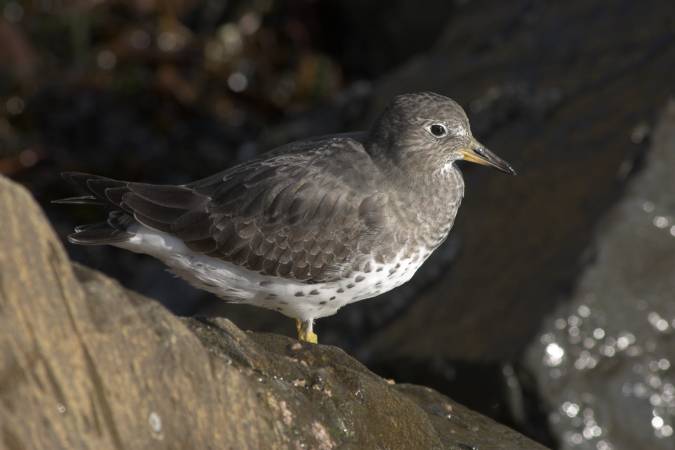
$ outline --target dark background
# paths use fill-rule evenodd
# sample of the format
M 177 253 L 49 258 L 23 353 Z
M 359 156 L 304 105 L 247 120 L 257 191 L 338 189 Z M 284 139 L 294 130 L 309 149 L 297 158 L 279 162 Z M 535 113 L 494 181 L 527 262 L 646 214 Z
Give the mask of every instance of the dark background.
M 571 298 L 582 272 L 594 261 L 594 239 L 604 231 L 607 211 L 619 202 L 649 152 L 651 131 L 675 87 L 675 3 L 671 1 L 586 0 L 552 1 L 516 0 L 340 1 L 110 0 L 0 0 L 0 172 L 26 185 L 38 199 L 62 237 L 75 225 L 96 219 L 96 210 L 52 206 L 49 201 L 73 194 L 57 175 L 64 170 L 86 171 L 121 179 L 176 184 L 203 177 L 284 143 L 313 135 L 367 128 L 377 112 L 397 93 L 431 90 L 456 98 L 466 109 L 476 136 L 517 168 L 521 175 L 513 179 L 482 168 L 465 167 L 467 194 L 452 235 L 409 284 L 379 298 L 348 307 L 317 324 L 322 343 L 338 345 L 384 376 L 428 385 L 553 447 L 601 449 L 601 437 L 584 434 L 581 425 L 549 426 L 559 406 L 543 398 L 537 368 L 523 362 L 527 349 L 536 346 L 548 318 Z M 226 305 L 167 274 L 159 262 L 120 250 L 66 246 L 74 259 L 116 277 L 124 285 L 161 301 L 179 315 L 224 314 L 243 328 L 293 334 L 292 321 L 269 311 Z M 661 448 L 668 436 L 653 441 L 649 411 L 640 425 L 649 432 L 643 448 Z M 603 436 L 612 448 L 623 448 L 606 425 Z M 672 423 L 675 405 L 663 416 Z

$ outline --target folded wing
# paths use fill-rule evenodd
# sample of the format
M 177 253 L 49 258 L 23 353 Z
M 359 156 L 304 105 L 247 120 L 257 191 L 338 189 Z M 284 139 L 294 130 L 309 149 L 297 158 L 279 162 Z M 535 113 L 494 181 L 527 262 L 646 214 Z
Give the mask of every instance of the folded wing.
M 169 233 L 179 238 L 193 251 L 221 259 L 267 275 L 289 277 L 308 282 L 322 282 L 337 278 L 361 256 L 369 253 L 386 220 L 382 210 L 387 196 L 379 191 L 372 176 L 375 167 L 360 143 L 348 137 L 334 137 L 310 142 L 295 151 L 284 151 L 237 166 L 229 170 L 197 182 L 180 186 L 172 186 L 125 182 L 81 173 L 63 174 L 87 195 L 65 200 L 72 203 L 93 203 L 106 205 L 112 209 L 106 223 L 78 229 L 68 239 L 80 244 L 116 243 L 129 238 L 128 228 L 130 224 L 139 223 L 149 228 Z

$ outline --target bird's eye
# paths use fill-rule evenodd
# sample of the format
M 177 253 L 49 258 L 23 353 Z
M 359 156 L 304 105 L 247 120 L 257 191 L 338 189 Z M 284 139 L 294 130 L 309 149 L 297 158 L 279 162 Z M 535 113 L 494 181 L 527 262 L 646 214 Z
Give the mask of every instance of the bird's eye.
M 439 138 L 447 135 L 448 131 L 445 125 L 441 124 L 433 124 L 428 127 L 428 131 L 434 136 Z

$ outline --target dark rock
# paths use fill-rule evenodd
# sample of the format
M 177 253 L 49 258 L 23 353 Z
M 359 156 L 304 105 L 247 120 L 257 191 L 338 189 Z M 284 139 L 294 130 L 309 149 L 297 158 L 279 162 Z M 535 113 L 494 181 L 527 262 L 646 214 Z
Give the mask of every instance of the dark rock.
M 497 153 L 513 163 L 520 176 L 506 177 L 483 168 L 466 167 L 467 182 L 466 196 L 453 231 L 461 250 L 451 269 L 427 266 L 443 274 L 420 290 L 408 307 L 400 307 L 397 315 L 379 326 L 364 355 L 368 360 L 441 356 L 460 360 L 497 361 L 518 357 L 537 330 L 542 319 L 572 287 L 580 271 L 582 255 L 605 212 L 619 198 L 624 185 L 645 150 L 634 132 L 643 121 L 649 123 L 673 89 L 671 72 L 675 64 L 675 3 L 619 1 L 610 6 L 601 1 L 576 0 L 559 3 L 523 1 L 493 2 L 475 0 L 456 12 L 444 36 L 430 53 L 416 58 L 375 85 L 375 112 L 395 94 L 413 90 L 431 90 L 452 96 L 468 107 L 475 135 Z M 363 316 L 377 315 L 379 306 L 400 300 L 396 291 L 385 298 L 349 309 L 364 307 Z
M 154 449 L 201 448 L 270 449 L 300 448 L 463 449 L 544 448 L 512 431 L 462 407 L 430 389 L 387 382 L 336 347 L 302 344 L 288 337 L 243 332 L 228 320 L 178 319 L 158 303 L 124 289 L 100 273 L 70 263 L 60 243 L 27 191 L 0 177 L 0 330 L 0 446 L 9 450 L 32 448 L 79 448 Z
M 540 333 L 530 346 L 527 356 L 527 366 L 536 378 L 536 385 L 548 413 L 551 428 L 557 436 L 561 449 L 606 449 L 623 450 L 646 449 L 672 449 L 675 441 L 675 305 L 673 301 L 675 256 L 675 176 L 675 102 L 671 103 L 654 131 L 651 148 L 642 172 L 632 180 L 623 199 L 610 211 L 595 239 L 596 259 L 584 272 L 571 296 L 544 324 Z
M 429 48 L 441 33 L 455 8 L 454 2 L 445 0 L 424 0 L 413 2 L 406 0 L 377 1 L 351 0 L 328 0 L 318 4 L 319 13 L 322 18 L 321 23 L 326 49 L 340 61 L 348 77 L 353 78 L 363 77 L 372 78 L 377 77 L 414 55 Z

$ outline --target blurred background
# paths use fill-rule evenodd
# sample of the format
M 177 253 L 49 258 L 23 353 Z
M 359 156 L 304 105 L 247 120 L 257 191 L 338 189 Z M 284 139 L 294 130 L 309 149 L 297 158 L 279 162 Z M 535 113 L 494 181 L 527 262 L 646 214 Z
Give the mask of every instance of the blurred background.
M 390 0 L 0 0 L 0 173 L 26 185 L 38 199 L 60 235 L 99 216 L 92 209 L 56 207 L 50 201 L 73 193 L 57 174 L 65 170 L 86 171 L 121 179 L 176 184 L 206 176 L 284 143 L 314 135 L 367 128 L 375 115 L 396 93 L 431 90 L 456 98 L 467 110 L 475 135 L 520 172 L 515 179 L 481 168 L 463 166 L 468 190 L 452 235 L 410 283 L 386 295 L 342 309 L 337 315 L 317 322 L 322 343 L 338 345 L 382 376 L 429 386 L 556 449 L 675 449 L 675 228 L 675 107 L 671 102 L 675 87 L 675 1 L 571 0 L 564 2 L 537 0 Z M 293 334 L 293 321 L 270 311 L 226 305 L 170 276 L 157 261 L 112 248 L 67 247 L 73 259 L 111 275 L 127 287 L 159 300 L 178 315 L 223 314 L 243 328 Z

